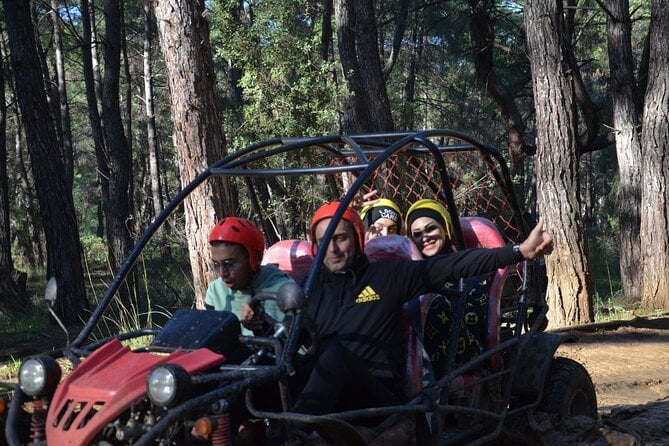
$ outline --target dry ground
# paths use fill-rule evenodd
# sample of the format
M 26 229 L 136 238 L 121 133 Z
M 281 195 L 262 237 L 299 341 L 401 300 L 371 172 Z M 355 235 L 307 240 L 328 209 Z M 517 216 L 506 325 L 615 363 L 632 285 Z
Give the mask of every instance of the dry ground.
M 568 442 L 561 444 L 632 445 L 669 445 L 669 315 L 653 318 L 638 318 L 630 321 L 595 324 L 571 331 L 578 338 L 577 342 L 563 344 L 556 354 L 578 360 L 589 372 L 595 385 L 598 401 L 600 417 L 599 429 L 601 437 L 588 440 Z

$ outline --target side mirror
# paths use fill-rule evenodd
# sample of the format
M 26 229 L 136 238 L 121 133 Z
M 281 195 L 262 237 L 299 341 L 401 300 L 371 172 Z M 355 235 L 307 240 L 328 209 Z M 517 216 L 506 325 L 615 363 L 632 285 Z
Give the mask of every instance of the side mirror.
M 57 297 L 57 290 L 58 292 L 57 282 L 56 278 L 52 276 L 49 280 L 46 287 L 44 295 L 44 299 L 49 305 L 48 309 L 53 318 L 54 318 L 66 335 L 67 342 L 68 346 L 70 342 L 69 337 L 69 332 L 65 326 L 53 310 L 54 305 Z
M 288 283 L 283 285 L 278 289 L 276 298 L 279 309 L 284 313 L 288 315 L 300 310 L 306 300 L 302 287 L 294 283 Z
M 52 276 L 49 280 L 46 287 L 44 295 L 44 300 L 48 303 L 50 307 L 54 306 L 57 296 L 57 282 L 56 278 Z

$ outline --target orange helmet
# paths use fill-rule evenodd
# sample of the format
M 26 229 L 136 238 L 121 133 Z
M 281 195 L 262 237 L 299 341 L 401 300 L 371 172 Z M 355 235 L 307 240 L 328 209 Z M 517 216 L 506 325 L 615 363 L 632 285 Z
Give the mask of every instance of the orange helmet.
M 260 266 L 265 248 L 265 241 L 262 233 L 255 224 L 245 218 L 237 217 L 226 217 L 218 222 L 211 230 L 209 238 L 210 244 L 218 241 L 238 244 L 242 246 L 248 254 L 251 271 L 256 272 Z
M 313 255 L 316 255 L 315 227 L 320 221 L 334 216 L 341 202 L 337 201 L 333 201 L 324 204 L 315 212 L 312 218 L 310 226 L 310 230 L 312 245 L 312 251 Z M 363 253 L 364 249 L 364 236 L 365 230 L 364 225 L 357 211 L 349 207 L 344 212 L 342 218 L 352 224 L 356 238 L 359 253 Z

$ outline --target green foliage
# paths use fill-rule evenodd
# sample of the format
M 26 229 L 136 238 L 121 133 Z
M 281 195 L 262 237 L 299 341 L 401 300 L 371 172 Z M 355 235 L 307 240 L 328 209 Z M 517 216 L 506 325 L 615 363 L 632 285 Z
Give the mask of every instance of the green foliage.
M 634 317 L 634 308 L 627 307 L 620 302 L 622 296 L 621 292 L 614 296 L 610 296 L 606 298 L 602 298 L 600 294 L 596 293 L 593 299 L 594 303 L 595 317 L 595 322 L 602 322 L 616 320 L 624 320 Z
M 229 103 L 228 112 L 240 113 L 237 107 L 242 106 L 241 112 L 243 119 L 242 127 L 228 132 L 235 142 L 240 135 L 247 142 L 281 135 L 300 136 L 330 132 L 334 127 L 339 107 L 339 95 L 332 76 L 334 67 L 331 63 L 320 59 L 320 11 L 309 9 L 310 2 L 302 0 L 292 0 L 283 2 L 261 2 L 246 6 L 244 11 L 236 10 L 237 2 L 225 1 L 217 3 L 213 8 L 212 25 L 212 45 L 215 49 L 215 58 L 221 66 L 230 60 L 242 74 L 238 86 L 243 94 L 243 104 Z
M 91 270 L 99 271 L 109 267 L 107 245 L 103 239 L 94 235 L 89 234 L 85 234 L 80 237 L 86 263 Z
M 9 361 L 3 362 L 0 366 L 0 381 L 9 382 L 15 382 L 17 378 L 19 369 L 21 364 L 21 360 L 11 355 Z
M 47 333 L 51 331 L 52 327 L 50 315 L 44 305 L 36 304 L 32 304 L 16 317 L 9 317 L 0 313 L 0 332 L 3 333 L 3 343 L 11 343 L 11 339 L 25 339 L 25 336 L 36 338 L 40 337 L 40 333 Z
M 31 351 L 42 350 L 40 346 L 44 346 L 47 340 L 54 340 L 54 345 L 60 345 L 59 340 L 63 335 L 60 329 L 51 318 L 45 304 L 31 304 L 18 316 L 10 317 L 0 313 L 0 332 L 2 336 L 0 340 L 0 348 L 4 353 L 11 352 L 10 359 L 1 363 L 0 368 L 0 381 L 14 380 L 18 372 L 21 358 L 25 350 Z M 47 347 L 42 347 L 46 351 Z

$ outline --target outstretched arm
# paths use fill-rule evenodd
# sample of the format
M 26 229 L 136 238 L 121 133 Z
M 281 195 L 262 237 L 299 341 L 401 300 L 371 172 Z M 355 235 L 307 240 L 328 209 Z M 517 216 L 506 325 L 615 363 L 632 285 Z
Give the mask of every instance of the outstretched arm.
M 553 240 L 550 234 L 544 230 L 544 221 L 543 217 L 540 217 L 538 222 L 529 235 L 520 245 L 520 249 L 521 253 L 525 259 L 532 259 L 544 255 L 549 255 L 553 249 Z

